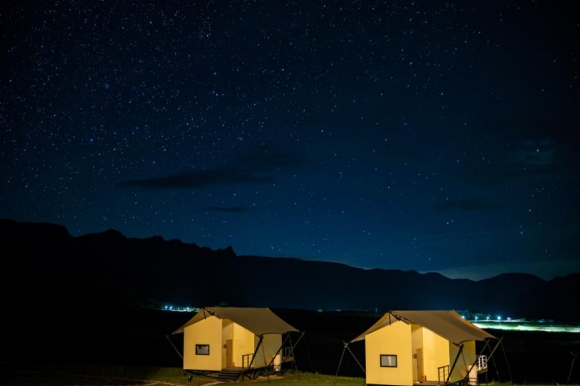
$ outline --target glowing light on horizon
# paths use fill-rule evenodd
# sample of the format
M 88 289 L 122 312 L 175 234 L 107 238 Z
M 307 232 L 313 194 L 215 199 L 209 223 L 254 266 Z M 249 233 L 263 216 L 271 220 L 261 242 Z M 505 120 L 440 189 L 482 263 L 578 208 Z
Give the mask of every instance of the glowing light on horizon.
M 538 331 L 560 333 L 564 332 L 567 333 L 580 333 L 580 326 L 564 325 L 551 325 L 528 323 L 505 322 L 505 323 L 490 321 L 489 323 L 483 322 L 478 322 L 476 321 L 472 323 L 478 327 L 484 329 L 493 329 L 517 331 Z

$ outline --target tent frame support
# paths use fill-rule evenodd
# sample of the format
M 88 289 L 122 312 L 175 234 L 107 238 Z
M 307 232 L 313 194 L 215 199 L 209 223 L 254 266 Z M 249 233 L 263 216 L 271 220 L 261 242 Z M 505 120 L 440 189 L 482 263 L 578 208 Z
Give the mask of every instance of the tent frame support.
M 366 372 L 365 368 L 361 364 L 352 351 L 349 346 L 349 344 L 343 341 L 343 350 L 335 376 L 336 377 L 338 377 L 339 370 L 344 356 L 345 351 L 348 350 L 355 361 L 361 369 L 365 375 L 365 377 L 362 386 L 366 385 Z
M 486 348 L 490 348 L 490 353 L 488 357 L 488 361 L 492 358 L 495 351 L 503 338 L 500 338 L 498 342 L 493 349 L 491 349 L 489 340 L 485 340 L 485 344 L 479 355 L 482 355 Z M 472 364 L 466 376 L 466 378 L 468 378 L 471 372 L 478 362 L 477 356 L 475 360 Z
M 286 342 L 290 341 L 290 355 L 294 357 L 294 349 L 300 341 L 304 335 L 304 332 L 301 333 L 300 338 L 295 342 L 297 343 L 292 344 L 291 339 L 291 333 L 289 332 L 275 354 L 271 361 L 263 367 L 262 366 L 257 374 L 254 370 L 251 375 L 246 375 L 244 369 L 242 369 L 242 381 L 247 377 L 252 380 L 256 379 L 264 371 L 266 370 L 268 377 L 271 371 L 263 369 L 269 369 L 273 368 L 274 361 L 276 357 L 285 346 Z M 260 348 L 264 349 L 263 344 L 263 335 L 259 336 L 259 341 L 254 351 L 251 362 L 248 366 L 248 370 L 252 368 L 257 353 Z M 282 361 L 280 365 L 282 367 Z M 295 363 L 295 360 L 292 361 Z M 294 364 L 293 367 L 294 370 Z
M 293 344 L 291 340 L 291 333 L 288 333 L 281 345 L 268 365 L 269 366 L 273 366 L 274 360 L 276 357 L 285 346 L 286 342 L 288 341 L 290 342 L 290 346 L 289 355 L 294 358 L 295 355 L 294 350 L 297 345 L 304 336 L 305 332 L 301 332 L 300 336 L 297 341 Z M 295 360 L 293 358 L 292 362 L 293 364 L 292 368 L 294 369 Z M 282 360 L 280 366 L 282 366 L 283 360 Z
M 181 359 L 183 360 L 183 356 L 179 351 L 176 346 L 175 346 L 171 340 L 169 335 L 166 335 L 166 340 L 168 340 Z
M 502 343 L 503 337 L 498 339 L 498 341 L 492 350 L 490 343 L 490 340 L 485 340 L 485 345 L 477 356 L 484 354 L 483 353 L 487 347 L 491 350 L 488 356 L 488 361 L 493 359 L 493 355 L 498 347 Z M 465 384 L 469 384 L 469 377 L 471 372 L 478 362 L 477 357 L 476 359 L 471 365 L 464 379 Z M 462 344 L 460 350 L 457 355 L 454 363 L 450 370 L 448 378 L 445 384 L 449 384 L 449 378 L 451 375 L 454 367 L 461 352 L 463 348 Z
M 248 369 L 251 369 L 255 359 L 257 353 L 259 348 L 262 346 L 263 339 L 263 335 L 260 335 L 259 337 L 259 341 L 253 353 L 252 360 L 251 359 L 249 366 L 248 364 Z M 252 379 L 252 380 L 257 378 L 257 377 L 253 372 L 253 375 L 252 376 L 248 376 L 248 378 Z M 243 368 L 242 370 L 242 381 L 243 381 L 245 376 L 245 372 Z
M 456 365 L 460 355 L 462 354 L 464 346 L 465 345 L 461 344 L 460 343 L 458 352 L 450 369 L 446 380 L 445 381 L 445 385 L 449 384 L 449 381 L 454 369 Z

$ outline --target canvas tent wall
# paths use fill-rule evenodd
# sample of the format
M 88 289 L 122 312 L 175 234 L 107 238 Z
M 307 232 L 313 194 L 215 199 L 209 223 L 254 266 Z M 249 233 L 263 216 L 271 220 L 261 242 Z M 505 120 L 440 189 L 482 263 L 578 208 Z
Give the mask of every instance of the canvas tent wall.
M 476 342 L 497 338 L 462 318 L 456 311 L 409 310 L 411 311 L 389 311 L 371 327 L 350 342 L 365 341 L 366 375 L 366 384 L 381 385 L 412 385 L 418 382 L 433 381 L 450 383 L 465 379 L 473 381 L 477 379 L 477 365 Z
M 173 332 L 173 335 L 183 333 L 184 337 L 183 356 L 183 369 L 195 371 L 220 371 L 227 368 L 241 367 L 248 368 L 257 368 L 272 365 L 278 358 L 283 344 L 282 335 L 291 332 L 299 332 L 267 308 L 209 307 L 201 309 L 195 316 L 182 326 Z

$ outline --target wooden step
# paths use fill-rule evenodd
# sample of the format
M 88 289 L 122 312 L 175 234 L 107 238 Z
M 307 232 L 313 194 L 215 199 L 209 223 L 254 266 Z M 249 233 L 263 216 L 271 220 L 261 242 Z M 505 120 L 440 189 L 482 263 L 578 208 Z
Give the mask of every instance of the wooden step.
M 228 382 L 236 381 L 241 375 L 242 374 L 242 370 L 233 368 L 227 368 L 225 369 L 224 369 L 218 374 L 216 378 L 221 381 Z

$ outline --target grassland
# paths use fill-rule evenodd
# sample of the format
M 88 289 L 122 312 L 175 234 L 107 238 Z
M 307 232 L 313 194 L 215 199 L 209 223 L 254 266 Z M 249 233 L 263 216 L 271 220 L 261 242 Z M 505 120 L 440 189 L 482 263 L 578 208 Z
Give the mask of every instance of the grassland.
M 10 374 L 4 373 L 0 384 L 8 386 L 80 386 L 111 386 L 134 385 L 150 385 L 169 386 L 174 385 L 207 386 L 220 384 L 225 385 L 229 384 L 239 386 L 261 385 L 284 386 L 362 386 L 366 385 L 364 378 L 325 375 L 316 373 L 289 371 L 281 375 L 262 376 L 257 379 L 222 383 L 208 377 L 196 376 L 191 379 L 179 368 L 146 367 L 134 366 L 93 366 L 85 365 L 81 366 L 71 365 L 48 366 L 44 365 L 30 365 L 25 369 L 17 370 Z M 485 385 L 494 386 L 518 386 L 513 383 L 506 383 L 492 382 Z M 558 386 L 558 384 L 534 384 L 526 383 L 522 386 Z
M 46 386 L 84 385 L 88 386 L 137 385 L 181 385 L 200 386 L 216 384 L 216 379 L 200 376 L 194 376 L 190 381 L 187 374 L 182 369 L 176 368 L 145 367 L 133 366 L 73 366 L 61 365 L 57 366 L 31 365 L 24 369 L 17 370 L 9 374 L 4 374 L 4 378 L 0 380 L 0 384 L 4 385 L 25 386 L 23 385 Z M 317 386 L 360 386 L 364 384 L 364 379 L 360 378 L 326 375 L 296 371 L 278 375 L 264 376 L 251 380 L 238 381 L 228 383 L 243 386 L 256 385 L 295 386 L 304 385 Z

